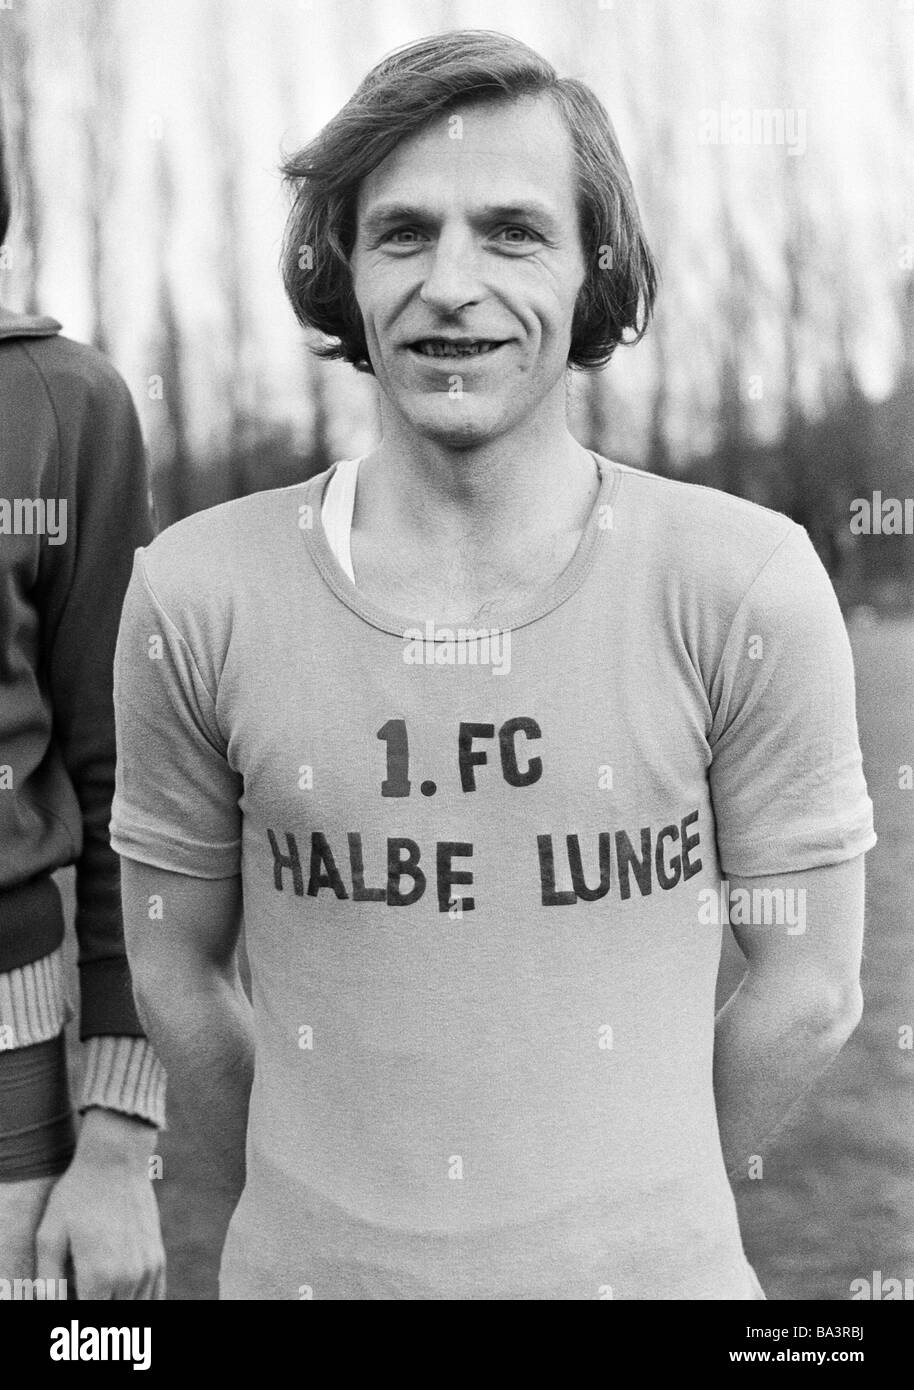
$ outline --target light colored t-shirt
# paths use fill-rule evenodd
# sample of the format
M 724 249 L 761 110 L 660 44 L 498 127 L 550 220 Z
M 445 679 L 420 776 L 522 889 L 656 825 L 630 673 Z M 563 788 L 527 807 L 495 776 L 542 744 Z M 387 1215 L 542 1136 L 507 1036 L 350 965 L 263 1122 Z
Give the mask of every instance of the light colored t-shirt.
M 875 843 L 857 739 L 851 655 L 833 590 L 805 532 L 785 517 L 709 489 L 658 478 L 599 459 L 601 487 L 576 554 L 556 582 L 468 634 L 436 627 L 428 615 L 391 613 L 357 589 L 333 557 L 319 519 L 327 475 L 216 507 L 172 526 L 136 556 L 115 662 L 119 756 L 111 835 L 119 853 L 173 871 L 210 878 L 242 874 L 257 1056 L 247 1142 L 247 1183 L 229 1230 L 221 1268 L 221 1296 L 282 1299 L 754 1299 L 761 1295 L 745 1256 L 720 1147 L 712 1082 L 715 983 L 723 929 L 714 905 L 724 874 L 764 875 L 838 863 Z

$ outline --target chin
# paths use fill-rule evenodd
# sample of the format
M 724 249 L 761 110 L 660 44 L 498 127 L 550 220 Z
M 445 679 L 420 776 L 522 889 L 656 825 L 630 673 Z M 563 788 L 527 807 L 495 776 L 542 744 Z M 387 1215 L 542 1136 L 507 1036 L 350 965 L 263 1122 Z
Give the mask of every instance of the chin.
M 455 448 L 478 447 L 502 436 L 511 428 L 511 422 L 502 411 L 465 409 L 446 401 L 441 406 L 428 410 L 420 410 L 408 413 L 407 417 L 417 433 L 440 445 Z

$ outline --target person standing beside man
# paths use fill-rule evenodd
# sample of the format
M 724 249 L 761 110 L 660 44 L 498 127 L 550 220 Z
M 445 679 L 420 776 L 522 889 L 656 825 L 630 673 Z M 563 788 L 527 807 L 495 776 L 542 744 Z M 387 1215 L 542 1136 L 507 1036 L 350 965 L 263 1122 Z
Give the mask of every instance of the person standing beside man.
M 135 549 L 152 538 L 144 451 L 137 416 L 125 383 L 101 353 L 61 336 L 59 322 L 49 317 L 16 313 L 0 306 L 0 1280 L 68 1280 L 68 1295 L 79 1299 L 164 1297 L 164 1254 L 149 1161 L 157 1129 L 164 1125 L 164 1072 L 137 1019 L 123 939 L 118 860 L 108 836 L 115 752 L 111 670 L 119 617 Z M 78 1125 L 70 1097 L 64 1027 L 70 1015 L 63 970 L 64 914 L 54 872 L 75 864 L 83 1073 Z M 0 245 L 7 236 L 12 210 L 0 125 Z

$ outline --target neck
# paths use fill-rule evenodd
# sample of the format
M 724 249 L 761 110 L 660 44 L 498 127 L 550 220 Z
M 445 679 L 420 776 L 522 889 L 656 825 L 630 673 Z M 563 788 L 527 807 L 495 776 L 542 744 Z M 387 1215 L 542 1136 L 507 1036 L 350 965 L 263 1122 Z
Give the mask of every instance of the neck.
M 417 547 L 433 538 L 435 548 L 509 548 L 509 538 L 554 533 L 583 519 L 581 514 L 592 498 L 596 476 L 592 459 L 567 430 L 563 399 L 561 415 L 544 420 L 541 412 L 508 435 L 465 449 L 417 435 L 382 405 L 383 440 L 361 465 L 355 524 L 361 526 L 370 516 L 373 527 L 413 539 Z

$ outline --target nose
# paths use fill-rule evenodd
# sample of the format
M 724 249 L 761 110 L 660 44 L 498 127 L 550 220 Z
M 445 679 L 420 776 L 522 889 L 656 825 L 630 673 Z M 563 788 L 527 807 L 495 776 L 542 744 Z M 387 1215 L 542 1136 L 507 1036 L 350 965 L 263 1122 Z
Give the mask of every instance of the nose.
M 440 314 L 452 314 L 464 307 L 478 302 L 482 294 L 475 262 L 475 249 L 469 236 L 457 230 L 440 233 L 428 270 L 420 290 L 420 297 L 425 304 Z

